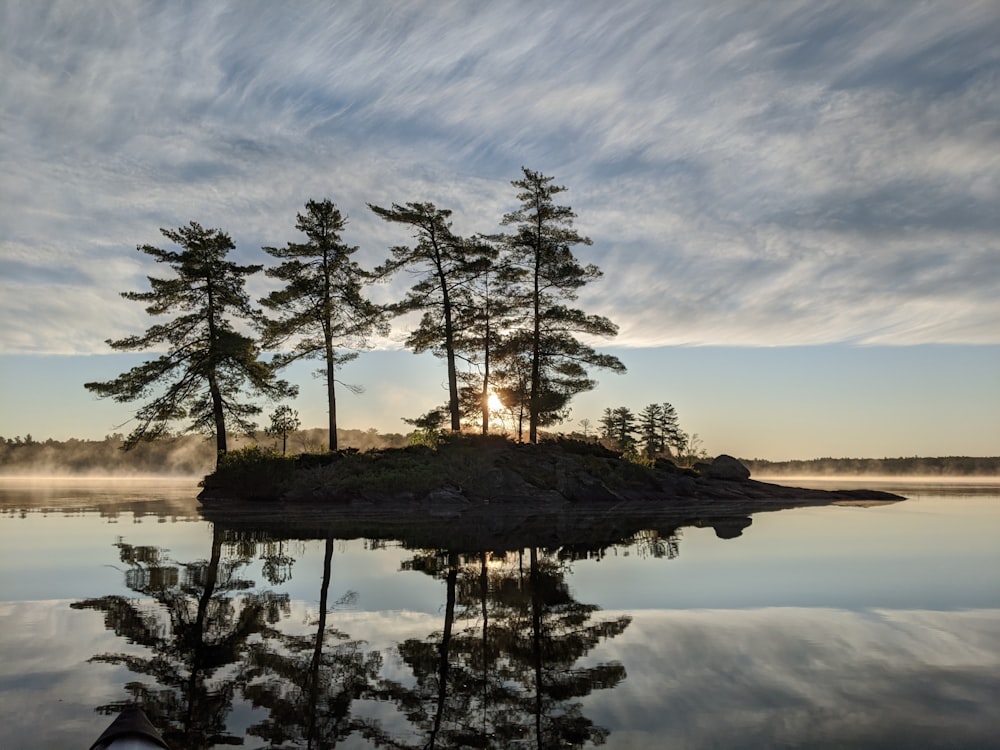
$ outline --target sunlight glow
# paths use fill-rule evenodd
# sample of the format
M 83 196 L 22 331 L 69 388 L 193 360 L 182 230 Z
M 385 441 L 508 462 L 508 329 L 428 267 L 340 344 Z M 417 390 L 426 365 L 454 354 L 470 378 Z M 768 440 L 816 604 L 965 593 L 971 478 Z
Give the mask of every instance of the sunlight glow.
M 490 392 L 488 399 L 488 408 L 491 413 L 501 411 L 504 407 L 499 397 L 496 393 Z

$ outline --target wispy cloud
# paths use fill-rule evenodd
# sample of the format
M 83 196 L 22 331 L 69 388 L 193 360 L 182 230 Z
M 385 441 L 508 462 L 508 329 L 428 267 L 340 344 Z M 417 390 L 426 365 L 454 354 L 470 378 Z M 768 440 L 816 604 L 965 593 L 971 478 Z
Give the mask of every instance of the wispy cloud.
M 515 202 L 509 183 L 523 164 L 557 176 L 594 246 L 581 253 L 606 272 L 581 300 L 621 324 L 621 345 L 726 344 L 1000 342 L 1000 85 L 1000 15 L 994 2 L 853 4 L 805 2 L 776 4 L 655 2 L 469 3 L 179 3 L 21 2 L 4 4 L 0 52 L 0 262 L 3 267 L 0 352 L 105 351 L 103 339 L 133 331 L 140 316 L 116 293 L 141 286 L 146 268 L 133 246 L 161 240 L 157 229 L 196 221 L 232 232 L 242 257 L 265 261 L 258 248 L 293 239 L 294 214 L 308 198 L 330 196 L 351 216 L 350 238 L 374 264 L 399 237 L 369 214 L 364 204 L 430 200 L 453 209 L 459 232 L 491 231 Z

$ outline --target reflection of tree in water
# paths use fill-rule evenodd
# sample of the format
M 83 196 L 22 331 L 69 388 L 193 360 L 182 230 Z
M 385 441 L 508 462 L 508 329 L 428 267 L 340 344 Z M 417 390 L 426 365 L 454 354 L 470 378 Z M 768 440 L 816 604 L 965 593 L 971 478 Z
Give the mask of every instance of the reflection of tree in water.
M 399 644 L 399 652 L 415 678 L 413 686 L 390 680 L 382 680 L 374 695 L 394 701 L 420 735 L 416 740 L 396 737 L 371 722 L 364 732 L 377 746 L 444 748 L 472 747 L 497 748 L 516 746 L 543 748 L 573 747 L 602 742 L 608 733 L 583 715 L 580 699 L 596 689 L 612 688 L 625 678 L 624 666 L 616 663 L 579 667 L 575 665 L 604 639 L 616 637 L 630 624 L 629 616 L 591 622 L 599 607 L 575 602 L 564 579 L 568 570 L 552 555 L 540 555 L 534 546 L 528 552 L 527 571 L 522 553 L 494 557 L 484 554 L 466 557 L 448 551 L 415 556 L 406 566 L 445 579 L 446 595 L 443 630 L 424 640 L 411 639 Z
M 602 545 L 586 544 L 567 544 L 559 548 L 557 556 L 560 561 L 601 560 L 611 551 L 626 557 L 634 552 L 638 557 L 674 560 L 679 554 L 680 529 L 675 528 L 665 532 L 654 529 L 641 530 L 613 544 Z
M 278 586 L 292 579 L 292 568 L 296 560 L 289 552 L 292 541 L 282 538 L 276 538 L 264 531 L 240 531 L 228 533 L 227 539 L 238 557 L 250 560 L 256 556 L 262 561 L 262 574 L 269 584 Z
M 170 562 L 157 547 L 136 547 L 119 540 L 120 559 L 129 566 L 125 574 L 127 587 L 160 606 L 155 608 L 141 598 L 109 596 L 72 603 L 73 608 L 103 611 L 107 628 L 147 650 L 149 655 L 113 653 L 95 655 L 91 661 L 124 666 L 136 674 L 150 677 L 152 682 L 137 680 L 126 685 L 130 698 L 97 707 L 104 714 L 114 714 L 128 705 L 139 704 L 173 747 L 195 750 L 221 744 L 242 744 L 242 739 L 226 732 L 226 723 L 237 685 L 235 669 L 230 668 L 241 661 L 249 637 L 266 632 L 289 610 L 287 595 L 243 593 L 255 584 L 237 575 L 250 560 L 244 555 L 223 556 L 224 534 L 217 527 L 213 530 L 210 559 L 183 564 Z M 170 622 L 164 627 L 163 616 Z
M 329 595 L 334 538 L 326 538 L 318 618 L 315 635 L 267 634 L 266 639 L 251 646 L 241 680 L 244 694 L 254 705 L 269 708 L 269 717 L 249 728 L 248 733 L 265 739 L 271 747 L 286 746 L 314 748 L 332 748 L 359 725 L 351 716 L 351 703 L 365 692 L 371 682 L 377 678 L 382 662 L 379 652 L 364 653 L 361 648 L 362 642 L 349 640 L 349 635 L 328 627 Z M 349 593 L 333 606 L 350 601 L 354 595 Z
M 222 744 L 242 744 L 244 738 L 227 730 L 227 720 L 238 695 L 267 712 L 246 731 L 274 747 L 330 748 L 357 732 L 378 747 L 562 748 L 602 742 L 608 732 L 584 715 L 582 699 L 596 690 L 614 687 L 626 677 L 619 663 L 580 663 L 602 640 L 616 637 L 629 625 L 630 617 L 600 619 L 598 607 L 575 601 L 566 582 L 569 560 L 602 557 L 623 545 L 633 554 L 675 557 L 677 535 L 650 531 L 609 546 L 563 547 L 551 553 L 532 547 L 517 553 L 424 552 L 403 563 L 404 569 L 421 571 L 442 581 L 445 587 L 442 630 L 426 638 L 404 640 L 396 648 L 413 679 L 400 681 L 381 676 L 382 656 L 333 626 L 331 612 L 350 598 L 330 595 L 334 538 L 326 537 L 318 612 L 305 633 L 284 633 L 277 624 L 291 613 L 287 595 L 252 591 L 256 584 L 240 576 L 245 566 L 259 558 L 264 577 L 275 586 L 290 580 L 297 553 L 293 543 L 262 531 L 224 532 L 214 527 L 208 559 L 183 564 L 168 559 L 161 548 L 116 543 L 131 596 L 110 596 L 73 603 L 73 608 L 103 611 L 106 627 L 145 651 L 98 654 L 91 661 L 126 667 L 138 676 L 125 685 L 127 697 L 96 709 L 109 715 L 130 704 L 139 703 L 173 747 L 196 750 Z M 411 725 L 399 735 L 377 719 L 355 715 L 359 699 L 391 702 Z

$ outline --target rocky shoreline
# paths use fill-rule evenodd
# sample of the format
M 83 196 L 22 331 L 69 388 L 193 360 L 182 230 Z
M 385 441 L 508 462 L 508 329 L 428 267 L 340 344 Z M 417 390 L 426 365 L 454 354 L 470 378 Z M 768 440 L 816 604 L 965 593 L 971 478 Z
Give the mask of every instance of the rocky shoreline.
M 667 535 L 684 526 L 712 527 L 721 538 L 737 537 L 750 522 L 750 514 L 790 508 L 836 504 L 879 504 L 903 501 L 901 496 L 873 490 L 818 490 L 783 486 L 753 480 L 741 462 L 725 454 L 690 471 L 661 460 L 651 467 L 637 466 L 596 445 L 552 442 L 530 447 L 491 439 L 443 452 L 403 450 L 390 455 L 358 454 L 297 471 L 281 485 L 268 489 L 255 482 L 248 493 L 222 475 L 207 477 L 200 497 L 203 517 L 232 529 L 266 529 L 301 538 L 393 538 L 414 546 L 475 549 L 510 548 L 526 545 L 609 544 L 642 530 L 655 529 Z M 406 486 L 405 475 L 390 481 L 391 471 L 410 460 L 429 471 Z

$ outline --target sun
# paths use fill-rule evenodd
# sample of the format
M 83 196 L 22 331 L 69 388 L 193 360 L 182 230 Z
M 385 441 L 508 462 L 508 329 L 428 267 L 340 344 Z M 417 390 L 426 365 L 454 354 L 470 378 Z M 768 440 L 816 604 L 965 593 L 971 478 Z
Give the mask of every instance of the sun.
M 490 412 L 494 412 L 501 411 L 504 407 L 499 397 L 495 392 L 491 392 L 488 397 L 488 407 Z

